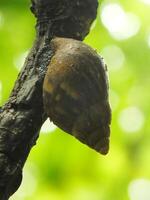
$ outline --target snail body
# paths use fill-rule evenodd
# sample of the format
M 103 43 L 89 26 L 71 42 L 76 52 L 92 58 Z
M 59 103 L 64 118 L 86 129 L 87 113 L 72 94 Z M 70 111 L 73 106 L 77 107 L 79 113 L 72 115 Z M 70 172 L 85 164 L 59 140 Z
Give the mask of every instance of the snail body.
M 110 124 L 111 120 L 111 112 L 108 100 L 108 89 L 107 70 L 102 58 L 91 48 L 83 43 L 79 41 L 73 39 L 63 38 L 59 38 L 55 37 L 51 42 L 54 53 L 49 65 L 47 72 L 45 76 L 43 87 L 43 101 L 45 110 L 50 120 L 54 122 L 57 126 L 66 132 L 74 136 L 83 143 L 103 154 L 107 153 L 109 149 Z

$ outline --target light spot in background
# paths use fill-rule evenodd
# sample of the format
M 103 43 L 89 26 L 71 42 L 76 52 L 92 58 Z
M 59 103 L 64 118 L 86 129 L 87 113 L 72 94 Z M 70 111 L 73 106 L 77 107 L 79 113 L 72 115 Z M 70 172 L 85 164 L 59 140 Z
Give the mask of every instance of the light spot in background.
M 132 104 L 140 104 L 142 105 L 144 100 L 145 103 L 144 105 L 149 104 L 148 101 L 145 101 L 146 100 L 150 98 L 150 93 L 148 92 L 147 91 L 147 87 L 146 87 L 150 82 L 149 82 L 150 80 L 146 80 L 146 78 L 145 76 L 141 85 L 140 81 L 139 84 L 134 84 L 134 86 L 130 86 L 130 90 L 129 88 L 128 93 L 126 96 L 127 103 Z M 147 75 L 148 79 L 150 78 Z
M 89 188 L 86 188 L 82 187 L 80 188 L 76 188 L 76 191 L 71 191 L 71 199 L 74 200 L 99 200 L 100 198 L 98 194 L 93 191 Z
M 11 200 L 21 200 L 19 199 L 23 200 L 27 198 L 28 197 L 29 197 L 35 193 L 37 186 L 37 182 L 36 178 L 33 174 L 37 174 L 35 172 L 34 170 L 34 173 L 33 172 L 33 170 L 28 167 L 29 168 L 25 167 L 24 172 L 23 179 L 21 185 L 17 191 L 10 199 Z
M 111 35 L 113 37 L 118 40 L 122 40 L 127 39 L 137 34 L 140 28 L 140 21 L 138 17 L 135 14 L 131 13 L 126 13 L 120 5 L 115 3 L 108 3 L 110 4 L 105 4 L 102 6 L 101 17 L 102 22 L 106 28 L 107 28 Z
M 21 54 L 16 58 L 14 60 L 14 64 L 16 69 L 20 71 L 21 67 L 22 68 L 25 61 L 26 56 L 27 58 L 28 52 L 27 50 L 26 52 L 25 52 Z
M 41 129 L 41 132 L 45 133 L 49 133 L 54 131 L 54 130 L 58 127 L 54 125 L 52 121 L 51 123 L 49 119 L 47 119 L 43 125 Z
M 121 113 L 119 115 L 118 121 L 120 128 L 122 128 L 123 131 L 130 133 L 139 131 L 143 126 L 144 122 L 144 116 L 140 109 L 137 107 L 129 107 L 121 111 Z
M 135 180 L 130 183 L 128 188 L 128 192 L 130 199 L 131 200 L 150 200 L 150 180 L 144 179 L 137 179 L 139 180 Z
M 3 25 L 4 23 L 4 18 L 1 12 L 0 13 L 0 29 Z
M 150 48 L 150 35 L 148 35 L 147 40 L 148 47 Z
M 122 49 L 117 46 L 113 45 L 109 45 L 111 46 L 107 46 L 103 49 L 102 49 L 101 53 L 104 58 L 106 63 L 107 63 L 108 69 L 108 70 L 110 69 L 111 70 L 115 70 L 113 71 L 120 69 L 123 65 L 125 60 L 125 56 L 122 50 Z
M 148 46 L 150 49 L 150 34 L 149 32 L 147 39 Z
M 149 4 L 150 6 L 150 0 L 139 0 L 142 2 L 146 4 Z
M 110 96 L 109 94 L 110 97 L 111 107 L 113 111 L 117 108 L 120 100 L 118 95 L 115 91 L 111 90 L 110 91 Z
M 2 82 L 0 80 L 0 103 L 2 99 Z

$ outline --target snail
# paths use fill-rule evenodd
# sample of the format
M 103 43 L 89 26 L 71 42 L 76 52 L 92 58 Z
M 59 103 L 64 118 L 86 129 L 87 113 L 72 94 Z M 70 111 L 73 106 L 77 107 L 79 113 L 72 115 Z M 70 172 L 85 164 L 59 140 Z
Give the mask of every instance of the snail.
M 57 38 L 52 39 L 51 43 L 54 53 L 49 65 L 44 79 L 43 88 L 43 100 L 45 111 L 52 122 L 64 131 L 74 136 L 80 141 L 95 150 L 102 154 L 107 154 L 109 149 L 110 126 L 111 120 L 111 111 L 108 99 L 108 88 L 107 68 L 102 58 L 92 48 L 80 41 L 72 39 L 56 37 Z

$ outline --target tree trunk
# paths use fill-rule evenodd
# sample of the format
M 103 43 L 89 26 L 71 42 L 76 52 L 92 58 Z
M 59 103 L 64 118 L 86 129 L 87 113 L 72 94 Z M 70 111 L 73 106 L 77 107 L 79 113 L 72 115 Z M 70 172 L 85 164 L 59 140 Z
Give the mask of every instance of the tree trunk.
M 43 80 L 49 63 L 53 54 L 53 51 L 51 47 L 51 39 L 56 36 L 72 38 L 82 40 L 88 34 L 91 23 L 96 18 L 97 4 L 97 0 L 32 0 L 31 10 L 37 19 L 36 30 L 37 32 L 35 41 L 31 50 L 25 61 L 23 68 L 19 74 L 14 87 L 8 100 L 5 105 L 0 108 L 0 200 L 8 200 L 11 195 L 17 190 L 20 185 L 22 178 L 22 170 L 29 153 L 38 138 L 40 129 L 47 117 L 43 109 L 42 94 L 42 90 Z

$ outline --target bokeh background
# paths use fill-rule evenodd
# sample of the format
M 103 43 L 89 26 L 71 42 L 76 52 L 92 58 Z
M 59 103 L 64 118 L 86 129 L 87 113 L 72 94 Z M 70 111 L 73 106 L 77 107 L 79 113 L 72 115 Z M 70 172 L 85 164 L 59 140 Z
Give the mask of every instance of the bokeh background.
M 37 144 L 32 150 L 24 169 L 24 178 L 20 188 L 10 200 L 121 200 L 150 200 L 150 138 L 149 134 L 150 130 L 150 93 L 149 89 L 150 83 L 150 24 L 149 20 L 150 14 L 150 0 L 103 0 L 99 6 L 97 18 L 92 25 L 90 34 L 86 37 L 85 42 L 98 51 L 104 58 L 108 66 L 110 83 L 110 100 L 112 109 L 113 117 L 111 128 L 111 141 L 109 154 L 105 156 L 100 155 L 84 145 L 71 136 L 63 132 L 48 121 L 43 125 Z M 0 105 L 4 104 L 8 97 L 27 54 L 32 45 L 35 35 L 34 24 L 35 26 L 35 20 L 29 9 L 30 0 L 0 0 Z

